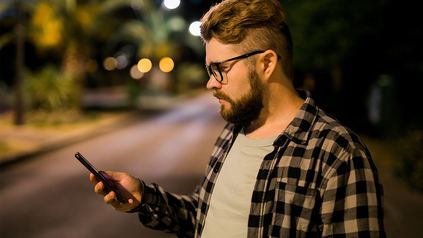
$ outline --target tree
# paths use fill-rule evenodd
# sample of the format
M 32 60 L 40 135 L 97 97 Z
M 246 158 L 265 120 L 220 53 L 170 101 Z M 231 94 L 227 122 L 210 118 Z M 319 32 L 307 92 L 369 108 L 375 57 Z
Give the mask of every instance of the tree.
M 14 119 L 14 125 L 20 125 L 24 124 L 24 110 L 25 112 L 24 94 L 22 74 L 24 66 L 24 55 L 25 33 L 26 26 L 25 21 L 25 4 L 20 0 L 14 0 L 16 1 L 4 2 L 0 2 L 0 16 L 2 16 L 1 20 L 5 19 L 6 32 L 3 28 L 3 21 L 0 27 L 2 33 L 0 36 L 0 52 L 7 44 L 14 45 L 14 56 L 9 55 L 9 58 L 14 58 L 13 68 L 15 73 L 12 82 L 13 91 L 14 95 L 13 106 L 15 108 Z M 2 62 L 0 71 L 3 70 L 9 66 L 13 66 L 11 62 L 6 63 Z
M 125 46 L 133 46 L 131 52 L 132 56 L 127 61 L 136 62 L 141 58 L 147 57 L 153 60 L 157 60 L 165 56 L 171 57 L 176 61 L 181 55 L 181 47 L 191 48 L 192 52 L 200 54 L 204 51 L 201 42 L 197 37 L 188 36 L 187 25 L 184 19 L 173 12 L 161 9 L 151 0 L 108 0 L 104 1 L 96 0 L 40 0 L 26 5 L 28 17 L 28 26 L 26 30 L 26 40 L 34 46 L 39 57 L 51 61 L 60 68 L 58 77 L 63 74 L 65 78 L 72 77 L 81 88 L 85 86 L 85 80 L 87 76 L 87 70 L 91 70 L 93 65 L 99 65 L 98 60 L 121 53 L 126 53 Z M 10 34 L 3 34 L 0 38 L 0 47 L 5 44 L 11 39 Z M 4 9 L 2 4 L 0 10 Z
M 182 52 L 188 49 L 196 55 L 202 55 L 204 49 L 200 39 L 189 34 L 187 29 L 188 27 L 186 22 L 177 12 L 164 9 L 149 0 L 111 0 L 105 2 L 93 25 L 93 29 L 92 34 L 96 35 L 98 40 L 104 42 L 104 48 L 101 53 L 103 58 L 110 56 L 117 56 L 122 55 L 126 57 L 128 61 L 136 64 L 140 58 L 148 58 L 153 61 L 153 71 L 160 72 L 160 70 L 154 70 L 157 66 L 158 61 L 164 57 L 169 57 L 177 62 L 181 57 Z M 183 80 L 186 78 L 179 78 Z
M 40 54 L 55 54 L 61 61 L 61 68 L 64 74 L 68 74 L 73 76 L 75 80 L 82 83 L 86 75 L 85 68 L 86 61 L 93 53 L 92 39 L 88 38 L 91 22 L 98 13 L 101 5 L 98 1 L 94 1 L 58 0 L 41 0 L 35 6 L 30 23 L 31 27 L 29 33 L 30 40 L 34 43 Z
M 16 125 L 20 125 L 24 124 L 24 107 L 22 74 L 24 61 L 24 34 L 25 28 L 23 24 L 22 2 L 18 0 L 16 2 L 16 6 L 18 10 L 16 23 L 15 27 L 16 37 L 16 56 L 15 61 L 16 59 L 15 70 L 16 70 L 14 87 L 15 99 L 15 117 L 14 122 Z
M 290 26 L 294 43 L 294 67 L 297 76 L 295 80 L 301 84 L 302 76 L 308 73 L 313 74 L 316 79 L 316 90 L 314 94 L 328 110 L 337 112 L 341 120 L 363 126 L 367 120 L 365 110 L 364 100 L 369 86 L 376 81 L 379 75 L 384 74 L 393 75 L 398 81 L 397 93 L 402 94 L 399 98 L 404 99 L 404 106 L 409 106 L 411 101 L 417 101 L 417 93 L 404 93 L 401 89 L 413 78 L 423 76 L 422 47 L 418 47 L 423 40 L 423 31 L 418 23 L 419 9 L 415 2 L 392 0 L 364 1 L 308 0 L 301 1 L 289 0 L 282 0 L 282 4 L 286 7 L 288 25 Z M 347 112 L 346 109 L 355 111 L 355 113 Z

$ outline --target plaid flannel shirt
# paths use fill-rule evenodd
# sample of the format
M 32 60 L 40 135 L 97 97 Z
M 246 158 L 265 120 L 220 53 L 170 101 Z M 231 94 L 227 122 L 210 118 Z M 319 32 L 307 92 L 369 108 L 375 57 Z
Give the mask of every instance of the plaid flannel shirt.
M 382 187 L 379 183 L 376 168 L 367 149 L 358 136 L 335 119 L 317 107 L 308 92 L 300 92 L 306 101 L 291 123 L 274 142 L 274 151 L 264 157 L 259 171 L 253 193 L 248 224 L 248 237 L 352 237 L 386 237 L 383 226 Z M 241 127 L 227 124 L 215 145 L 202 184 L 192 194 L 184 196 L 168 193 L 156 184 L 144 185 L 144 194 L 142 204 L 137 210 L 140 221 L 147 227 L 173 233 L 180 237 L 201 237 L 214 185 L 220 170 L 235 138 Z

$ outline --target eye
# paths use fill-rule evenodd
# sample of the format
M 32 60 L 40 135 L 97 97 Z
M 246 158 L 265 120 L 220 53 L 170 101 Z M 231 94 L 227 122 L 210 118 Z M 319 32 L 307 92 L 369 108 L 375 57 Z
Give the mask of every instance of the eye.
M 228 67 L 222 66 L 219 67 L 219 68 L 221 72 L 227 73 L 226 72 L 228 71 Z

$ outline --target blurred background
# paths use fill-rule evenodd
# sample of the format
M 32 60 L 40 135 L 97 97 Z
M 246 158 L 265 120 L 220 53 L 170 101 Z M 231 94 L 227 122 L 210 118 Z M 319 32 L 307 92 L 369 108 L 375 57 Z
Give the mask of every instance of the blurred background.
M 193 0 L 0 0 L 0 157 L 3 175 L 7 165 L 34 156 L 34 151 L 46 151 L 56 138 L 77 130 L 99 134 L 99 130 L 87 129 L 99 124 L 103 134 L 120 129 L 112 126 L 117 121 L 125 125 L 132 125 L 137 121 L 155 117 L 178 107 L 182 101 L 196 100 L 204 103 L 201 95 L 206 94 L 205 85 L 208 79 L 204 66 L 205 50 L 199 36 L 199 19 L 216 1 Z M 423 79 L 423 30 L 421 26 L 420 9 L 415 1 L 409 0 L 346 1 L 326 0 L 281 1 L 285 8 L 294 43 L 294 82 L 296 87 L 311 91 L 319 106 L 359 133 L 366 142 L 382 175 L 393 179 L 404 189 L 419 197 L 423 191 L 423 115 L 419 97 L 419 79 Z

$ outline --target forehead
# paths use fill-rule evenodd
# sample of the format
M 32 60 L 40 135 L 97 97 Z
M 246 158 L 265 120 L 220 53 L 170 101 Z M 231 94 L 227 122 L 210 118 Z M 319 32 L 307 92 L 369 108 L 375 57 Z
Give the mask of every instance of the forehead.
M 233 57 L 237 56 L 237 53 L 235 49 L 235 45 L 231 44 L 224 44 L 220 42 L 214 38 L 210 39 L 212 40 L 206 42 L 206 64 L 208 65 L 211 63 L 220 62 Z

